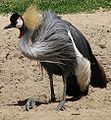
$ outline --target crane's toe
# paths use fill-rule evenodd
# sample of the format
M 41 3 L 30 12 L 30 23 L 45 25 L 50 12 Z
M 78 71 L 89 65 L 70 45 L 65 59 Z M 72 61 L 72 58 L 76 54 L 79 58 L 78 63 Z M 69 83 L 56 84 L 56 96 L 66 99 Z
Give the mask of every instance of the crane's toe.
M 65 109 L 65 100 L 62 100 L 59 104 L 56 109 L 56 111 L 59 111 Z
M 33 109 L 33 106 L 36 105 L 37 106 L 41 104 L 48 104 L 48 102 L 44 100 L 35 99 L 30 97 L 30 98 L 27 99 L 25 106 L 25 110 L 29 111 L 29 109 Z
M 28 98 L 26 104 L 25 103 L 25 108 L 28 112 L 30 108 L 31 110 L 36 103 L 36 101 L 32 98 Z

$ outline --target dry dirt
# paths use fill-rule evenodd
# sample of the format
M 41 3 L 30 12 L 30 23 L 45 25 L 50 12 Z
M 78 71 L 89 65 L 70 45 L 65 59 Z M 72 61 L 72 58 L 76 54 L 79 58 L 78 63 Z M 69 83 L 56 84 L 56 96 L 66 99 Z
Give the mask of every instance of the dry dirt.
M 109 83 L 106 89 L 94 88 L 90 87 L 88 96 L 83 97 L 77 101 L 66 101 L 66 110 L 58 112 L 55 111 L 58 102 L 52 103 L 45 105 L 41 105 L 32 109 L 28 112 L 24 110 L 24 106 L 20 105 L 21 104 L 17 105 L 17 101 L 21 100 L 21 101 L 31 96 L 31 97 L 49 100 L 50 98 L 49 80 L 47 75 L 44 70 L 43 79 L 41 79 L 42 74 L 40 66 L 38 65 L 36 61 L 32 61 L 24 57 L 21 52 L 19 48 L 18 30 L 13 29 L 5 31 L 3 28 L 9 21 L 9 16 L 2 16 L 1 14 L 0 19 L 0 120 L 82 120 L 111 120 L 111 84 Z M 95 13 L 89 14 L 83 13 L 79 14 L 67 15 L 62 15 L 64 19 L 69 21 L 79 29 L 81 30 L 88 40 L 94 53 L 97 58 L 102 64 L 110 81 L 111 75 L 111 37 L 111 11 L 104 12 L 100 11 Z M 55 92 L 57 97 L 57 101 L 61 99 L 62 95 L 62 89 L 63 85 L 61 77 L 54 76 L 54 82 Z

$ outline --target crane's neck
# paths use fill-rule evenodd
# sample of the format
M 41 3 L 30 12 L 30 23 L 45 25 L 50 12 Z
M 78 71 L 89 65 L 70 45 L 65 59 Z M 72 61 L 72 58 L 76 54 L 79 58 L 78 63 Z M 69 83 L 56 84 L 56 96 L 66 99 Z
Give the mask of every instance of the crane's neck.
M 33 59 L 33 55 L 31 51 L 31 46 L 28 44 L 31 37 L 31 30 L 30 32 L 27 28 L 25 31 L 25 34 L 21 37 L 20 46 L 22 53 L 27 57 L 31 59 Z
M 36 41 L 36 43 L 34 46 L 33 42 L 30 46 L 29 44 L 29 40 L 31 39 L 33 33 L 29 30 L 27 29 L 25 29 L 25 32 L 23 36 L 21 37 L 20 46 L 22 52 L 27 58 L 31 59 L 42 60 L 46 60 L 47 58 L 45 55 L 45 54 L 47 50 L 47 43 L 46 43 L 42 41 Z

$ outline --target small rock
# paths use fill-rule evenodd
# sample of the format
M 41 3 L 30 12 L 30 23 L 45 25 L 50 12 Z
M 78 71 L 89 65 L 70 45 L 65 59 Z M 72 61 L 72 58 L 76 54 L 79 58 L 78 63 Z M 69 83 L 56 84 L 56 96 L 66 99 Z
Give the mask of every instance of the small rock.
M 71 113 L 71 115 L 80 115 L 80 113 Z
M 3 84 L 2 86 L 1 84 L 0 89 L 4 88 Z
M 106 46 L 101 44 L 101 45 L 98 46 L 103 49 L 107 47 Z

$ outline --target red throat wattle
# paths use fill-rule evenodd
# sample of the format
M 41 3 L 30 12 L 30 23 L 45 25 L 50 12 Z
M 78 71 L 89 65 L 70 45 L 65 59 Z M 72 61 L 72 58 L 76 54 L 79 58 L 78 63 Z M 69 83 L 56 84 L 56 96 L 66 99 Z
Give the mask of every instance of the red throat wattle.
M 24 35 L 24 31 L 22 30 L 20 30 L 20 33 L 18 38 L 20 38 Z

